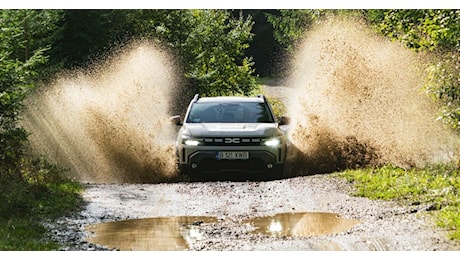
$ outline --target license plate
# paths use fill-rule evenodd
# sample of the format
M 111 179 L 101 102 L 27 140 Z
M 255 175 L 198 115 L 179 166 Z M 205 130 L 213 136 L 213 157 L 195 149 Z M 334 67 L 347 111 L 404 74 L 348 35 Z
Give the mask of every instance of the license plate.
M 245 160 L 249 159 L 249 152 L 245 151 L 219 151 L 221 152 L 217 152 L 216 159 L 221 160 Z

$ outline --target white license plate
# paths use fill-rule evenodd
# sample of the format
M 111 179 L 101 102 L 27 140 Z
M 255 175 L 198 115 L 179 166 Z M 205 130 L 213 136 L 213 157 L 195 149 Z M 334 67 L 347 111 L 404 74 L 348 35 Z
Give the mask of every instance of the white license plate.
M 245 160 L 249 159 L 249 152 L 245 151 L 218 151 L 216 157 L 219 160 L 226 160 L 224 159 L 231 160 Z

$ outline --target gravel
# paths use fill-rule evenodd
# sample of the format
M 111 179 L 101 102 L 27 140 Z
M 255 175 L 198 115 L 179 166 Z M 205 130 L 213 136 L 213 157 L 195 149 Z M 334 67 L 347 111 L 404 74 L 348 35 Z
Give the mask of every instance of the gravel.
M 62 244 L 62 251 L 94 251 L 113 250 L 102 245 L 88 244 L 87 239 L 90 234 L 87 230 L 88 225 L 123 220 L 162 217 L 191 216 L 204 216 L 215 217 L 221 221 L 210 223 L 201 223 L 200 228 L 203 235 L 199 240 L 189 242 L 188 251 L 387 251 L 456 251 L 460 249 L 460 243 L 447 239 L 446 231 L 436 227 L 427 205 L 400 205 L 395 202 L 377 201 L 350 195 L 353 191 L 351 185 L 343 180 L 330 174 L 303 176 L 271 181 L 227 181 L 185 182 L 150 184 L 88 184 L 82 195 L 86 203 L 84 209 L 69 217 L 62 218 L 55 222 L 46 224 L 53 230 L 53 238 Z M 242 223 L 249 219 L 283 213 L 300 213 L 303 212 L 322 212 L 338 214 L 343 218 L 360 220 L 360 223 L 345 231 L 339 233 L 305 237 L 282 236 L 278 237 L 252 233 L 253 227 Z
M 181 181 L 170 183 L 146 184 L 102 184 L 88 183 L 82 195 L 86 203 L 85 207 L 79 212 L 46 225 L 52 230 L 54 239 L 63 245 L 61 251 L 97 251 L 120 250 L 87 242 L 92 233 L 88 231 L 89 225 L 116 221 L 166 217 L 203 216 L 218 218 L 218 222 L 198 223 L 201 234 L 200 239 L 188 241 L 188 251 L 413 251 L 447 251 L 454 252 L 460 250 L 460 243 L 447 239 L 447 231 L 436 226 L 430 210 L 430 205 L 405 205 L 395 202 L 372 200 L 354 196 L 351 184 L 331 174 L 320 174 L 305 176 L 295 176 L 281 180 L 267 181 L 213 181 L 193 182 Z M 337 233 L 304 237 L 284 236 L 272 236 L 253 233 L 254 227 L 244 223 L 251 219 L 285 213 L 306 213 L 337 213 L 341 218 L 359 220 L 360 223 L 344 231 Z M 285 88 L 276 85 L 264 88 L 271 94 L 284 100 Z

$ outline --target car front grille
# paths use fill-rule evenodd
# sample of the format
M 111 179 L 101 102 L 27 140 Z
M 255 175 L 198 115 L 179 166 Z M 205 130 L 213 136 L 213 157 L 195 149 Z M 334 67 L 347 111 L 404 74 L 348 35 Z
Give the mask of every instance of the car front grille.
M 238 172 L 257 173 L 261 173 L 267 170 L 265 163 L 260 159 L 254 158 L 256 159 L 242 160 L 220 160 L 206 159 L 201 162 L 198 169 L 200 171 L 203 173 L 220 172 Z
M 260 146 L 261 144 L 262 139 L 261 138 L 243 137 L 211 137 L 207 138 L 202 138 L 204 145 L 211 146 Z

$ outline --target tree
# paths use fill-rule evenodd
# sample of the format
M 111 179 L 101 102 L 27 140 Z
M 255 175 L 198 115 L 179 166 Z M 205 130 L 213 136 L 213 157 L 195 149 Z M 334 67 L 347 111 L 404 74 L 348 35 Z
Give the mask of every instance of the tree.
M 417 51 L 424 50 L 432 50 L 440 48 L 445 49 L 458 49 L 460 46 L 460 24 L 457 22 L 460 17 L 460 10 L 441 9 L 437 10 L 423 9 L 407 9 L 401 10 L 397 9 L 395 10 L 371 10 L 367 11 L 367 17 L 369 21 L 373 23 L 378 30 L 385 35 L 394 40 L 398 40 L 402 42 L 408 47 Z
M 441 119 L 455 129 L 460 130 L 460 23 L 458 23 L 460 16 L 460 11 L 447 9 L 431 10 L 425 10 L 412 9 L 408 10 L 368 10 L 365 14 L 369 22 L 380 32 L 393 40 L 403 42 L 407 47 L 419 52 L 425 52 L 433 58 L 427 68 L 427 74 L 426 83 L 424 87 L 441 106 Z
M 50 58 L 52 64 L 57 64 L 56 70 L 85 66 L 87 63 L 102 57 L 106 54 L 115 43 L 119 37 L 125 33 L 121 30 L 125 15 L 123 10 L 98 10 L 71 9 L 62 11 L 61 19 L 59 19 L 59 28 L 56 33 L 56 39 L 53 43 Z
M 1 26 L 0 35 L 0 198 L 2 202 L 7 204 L 18 199 L 14 197 L 18 192 L 18 183 L 24 182 L 23 175 L 25 160 L 24 147 L 28 134 L 19 124 L 21 110 L 23 106 L 22 102 L 29 91 L 34 88 L 34 81 L 37 75 L 36 68 L 47 60 L 44 55 L 47 46 L 41 46 L 46 41 L 36 36 L 38 35 L 42 36 L 47 34 L 46 30 L 39 29 L 39 25 L 47 24 L 48 20 L 46 16 L 37 11 L 31 10 L 2 10 L 0 13 L 0 22 Z M 33 31 L 34 27 L 37 31 Z
M 20 9 L 16 10 L 1 10 L 2 28 L 8 31 L 3 33 L 5 37 L 1 40 L 5 43 L 8 42 L 11 55 L 22 61 L 26 61 L 33 55 L 36 50 L 40 50 L 46 47 L 49 47 L 52 42 L 54 42 L 57 36 L 58 28 L 57 24 L 60 20 L 63 12 L 59 10 L 41 10 Z
M 253 21 L 248 17 L 244 18 L 241 14 L 237 19 L 233 17 L 228 10 L 144 10 L 137 13 L 144 18 L 142 21 L 136 20 L 136 26 L 137 34 L 146 37 L 159 39 L 173 50 L 183 66 L 184 76 L 189 80 L 189 93 L 199 93 L 206 96 L 234 94 L 248 95 L 256 86 L 252 58 L 246 57 L 244 51 L 248 48 L 253 36 L 251 32 Z
M 274 39 L 272 24 L 267 19 L 267 14 L 278 14 L 280 10 L 272 9 L 243 9 L 239 10 L 233 10 L 232 13 L 235 18 L 237 18 L 242 14 L 245 16 L 250 16 L 253 21 L 252 32 L 254 36 L 249 47 L 245 51 L 246 56 L 252 57 L 255 65 L 255 72 L 260 77 L 277 77 L 282 72 L 283 66 L 284 51 L 280 44 Z
M 233 19 L 229 12 L 221 10 L 191 10 L 190 16 L 193 29 L 185 40 L 184 46 L 190 57 L 186 65 L 186 77 L 196 82 L 196 91 L 205 95 L 212 95 L 241 94 L 248 95 L 255 88 L 256 82 L 253 76 L 253 63 L 251 58 L 244 57 L 244 50 L 249 47 L 249 42 L 252 38 L 251 28 L 253 23 L 249 18 L 245 19 L 241 16 L 237 19 Z
M 172 50 L 182 66 L 183 75 L 188 81 L 188 88 L 191 93 L 200 93 L 204 95 L 249 94 L 256 85 L 252 58 L 246 57 L 244 52 L 248 47 L 253 35 L 251 31 L 253 23 L 250 17 L 243 17 L 233 18 L 229 10 L 190 10 L 182 9 L 174 10 L 162 9 L 158 10 L 146 9 L 142 10 L 65 10 L 62 22 L 62 31 L 59 39 L 54 43 L 52 57 L 53 63 L 62 63 L 64 68 L 84 66 L 89 62 L 96 61 L 120 46 L 129 42 L 133 39 L 148 39 L 156 41 Z
M 305 36 L 305 34 L 318 19 L 324 15 L 326 11 L 322 10 L 310 9 L 297 9 L 293 10 L 289 9 L 283 9 L 276 13 L 266 13 L 267 19 L 273 26 L 274 30 L 273 32 L 274 38 L 291 54 L 295 49 L 296 44 Z

